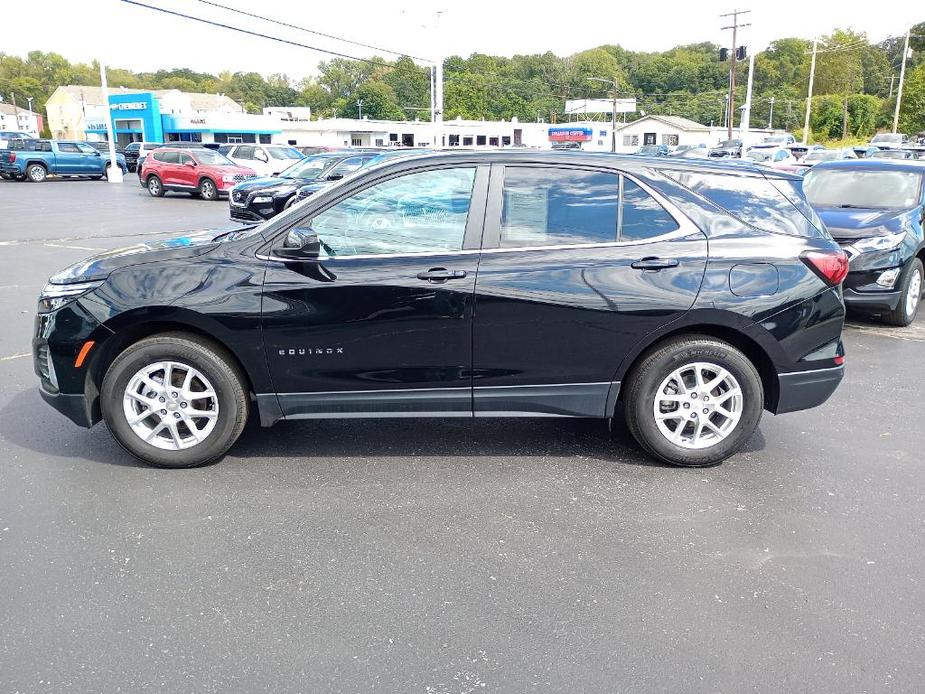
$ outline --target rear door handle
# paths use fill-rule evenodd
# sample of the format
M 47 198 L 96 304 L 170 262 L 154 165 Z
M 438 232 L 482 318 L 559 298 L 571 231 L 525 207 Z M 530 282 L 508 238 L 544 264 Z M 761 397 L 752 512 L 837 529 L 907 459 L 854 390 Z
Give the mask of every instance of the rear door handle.
M 635 269 L 653 271 L 677 267 L 679 263 L 678 259 L 668 258 L 646 257 L 632 263 L 631 267 Z
M 443 282 L 454 279 L 461 279 L 467 276 L 466 270 L 449 270 L 445 268 L 434 268 L 417 274 L 417 279 L 433 282 Z

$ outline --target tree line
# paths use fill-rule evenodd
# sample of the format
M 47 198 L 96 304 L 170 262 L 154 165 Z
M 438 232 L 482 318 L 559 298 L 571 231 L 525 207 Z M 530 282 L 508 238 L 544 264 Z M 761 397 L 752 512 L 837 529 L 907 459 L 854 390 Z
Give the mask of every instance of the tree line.
M 704 124 L 723 122 L 730 63 L 720 61 L 720 46 L 705 41 L 660 52 L 629 51 L 618 45 L 603 45 L 564 58 L 548 53 L 507 57 L 473 54 L 468 57 L 450 56 L 444 61 L 444 118 L 565 121 L 564 100 L 572 98 L 606 98 L 612 94 L 609 85 L 589 79 L 593 77 L 616 81 L 618 97 L 636 97 L 639 113 L 683 116 Z M 185 68 L 140 73 L 117 67 L 108 70 L 109 85 L 132 88 L 169 89 L 226 94 L 257 114 L 265 106 L 309 105 L 316 117 L 356 117 L 361 114 L 378 119 L 430 119 L 430 71 L 406 57 L 391 61 L 381 58 L 359 61 L 338 58 L 320 62 L 316 76 L 297 82 L 280 73 L 264 76 L 254 72 L 201 73 Z M 844 138 L 864 138 L 891 125 L 903 52 L 903 34 L 875 43 L 863 33 L 839 29 L 824 37 L 817 59 L 811 124 L 812 138 L 821 141 Z M 751 123 L 794 131 L 802 127 L 810 63 L 811 40 L 783 37 L 755 56 Z M 57 86 L 67 84 L 99 85 L 98 64 L 72 63 L 56 53 L 33 51 L 24 58 L 0 53 L 0 93 L 8 102 L 14 93 L 20 106 L 31 96 L 35 110 L 43 112 L 45 102 Z M 925 21 L 913 27 L 899 129 L 909 133 L 925 131 Z M 748 60 L 737 64 L 736 107 L 744 103 Z

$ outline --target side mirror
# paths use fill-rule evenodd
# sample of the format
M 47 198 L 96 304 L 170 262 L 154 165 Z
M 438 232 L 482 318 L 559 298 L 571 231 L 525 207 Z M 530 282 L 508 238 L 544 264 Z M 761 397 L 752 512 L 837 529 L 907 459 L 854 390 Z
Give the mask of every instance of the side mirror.
M 300 261 L 315 260 L 321 255 L 321 243 L 319 237 L 309 228 L 294 228 L 288 232 L 282 247 L 274 249 L 273 255 L 278 258 L 284 260 Z
M 93 152 L 94 156 L 99 157 L 101 156 L 101 153 L 98 151 Z
M 193 161 L 189 161 L 185 163 L 185 166 L 192 168 L 196 168 L 197 164 L 194 160 Z

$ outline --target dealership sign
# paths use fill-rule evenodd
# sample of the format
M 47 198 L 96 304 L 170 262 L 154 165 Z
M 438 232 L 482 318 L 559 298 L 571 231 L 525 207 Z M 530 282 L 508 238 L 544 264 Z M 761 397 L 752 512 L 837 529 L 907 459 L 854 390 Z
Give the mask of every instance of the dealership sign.
M 147 102 L 132 102 L 112 103 L 110 106 L 111 110 L 131 111 L 144 110 L 147 108 Z
M 588 127 L 550 127 L 548 131 L 548 139 L 552 142 L 583 142 L 593 140 L 593 129 Z

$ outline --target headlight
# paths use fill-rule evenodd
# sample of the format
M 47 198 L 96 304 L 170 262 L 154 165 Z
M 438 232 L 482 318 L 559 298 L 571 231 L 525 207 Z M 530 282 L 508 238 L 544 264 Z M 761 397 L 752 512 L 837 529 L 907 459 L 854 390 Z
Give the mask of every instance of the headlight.
M 906 235 L 906 231 L 902 231 L 894 233 L 863 239 L 853 243 L 852 245 L 858 252 L 888 251 L 893 250 L 901 245 Z
M 39 312 L 44 314 L 58 309 L 97 288 L 102 285 L 103 280 L 66 284 L 47 284 L 43 289 L 39 298 Z

